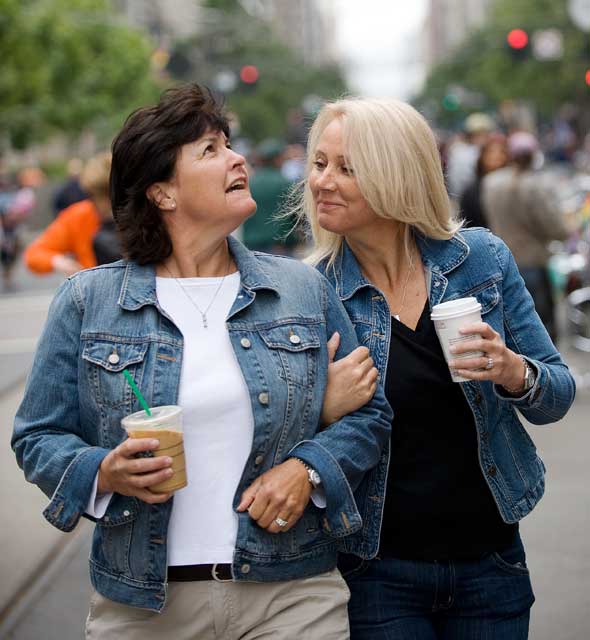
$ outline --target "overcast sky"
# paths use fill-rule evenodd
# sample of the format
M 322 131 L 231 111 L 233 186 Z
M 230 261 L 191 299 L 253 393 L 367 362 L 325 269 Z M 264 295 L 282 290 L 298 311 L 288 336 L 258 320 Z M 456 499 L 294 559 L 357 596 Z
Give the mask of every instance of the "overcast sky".
M 348 81 L 353 91 L 369 96 L 390 96 L 406 99 L 419 89 L 423 78 L 423 69 L 420 62 L 422 45 L 420 36 L 426 10 L 427 0 L 340 0 L 328 0 L 333 6 L 337 21 L 336 28 L 337 44 L 342 62 L 346 66 Z

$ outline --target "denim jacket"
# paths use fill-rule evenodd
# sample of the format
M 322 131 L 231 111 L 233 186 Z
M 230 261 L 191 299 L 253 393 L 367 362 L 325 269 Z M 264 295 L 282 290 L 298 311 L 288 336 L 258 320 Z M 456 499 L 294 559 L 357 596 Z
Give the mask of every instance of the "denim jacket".
M 522 397 L 512 397 L 500 387 L 489 381 L 460 383 L 473 414 L 477 433 L 480 467 L 503 519 L 509 524 L 520 520 L 532 510 L 544 493 L 544 466 L 531 439 L 519 420 L 516 409 L 532 424 L 545 424 L 555 422 L 564 416 L 574 399 L 575 385 L 572 375 L 555 348 L 538 316 L 511 254 L 503 241 L 482 228 L 467 228 L 448 241 L 432 240 L 418 234 L 416 238 L 426 273 L 430 307 L 445 301 L 474 295 L 481 304 L 482 319 L 498 332 L 511 350 L 526 357 L 537 374 L 535 385 Z M 383 294 L 365 279 L 351 250 L 345 242 L 335 264 L 327 269 L 324 262 L 318 266 L 335 288 L 355 327 L 360 343 L 368 347 L 383 381 L 387 372 L 391 325 L 391 314 Z M 370 560 L 378 550 L 390 452 L 388 446 L 383 452 L 379 465 L 364 478 L 356 492 L 357 505 L 364 521 L 360 532 L 342 541 L 342 550 Z M 416 402 L 428 401 L 428 389 L 416 389 Z
M 277 536 L 264 531 L 245 513 L 239 513 L 238 533 L 232 566 L 233 579 L 243 581 L 286 580 L 319 574 L 336 566 L 337 540 L 358 531 L 362 524 L 353 495 L 367 470 L 376 465 L 390 433 L 392 415 L 381 388 L 370 403 L 322 431 L 318 430 L 328 367 L 327 340 L 335 330 L 341 334 L 340 358 L 358 345 L 353 326 L 333 289 L 318 272 L 295 260 L 253 253 L 231 237 L 230 248 L 239 270 L 242 284 L 226 321 L 231 343 L 249 390 L 255 425 L 252 448 L 232 504 L 235 509 L 242 493 L 261 473 L 295 455 L 320 472 L 328 506 L 322 511 L 310 502 L 298 523 L 286 533 Z M 72 531 L 85 510 L 101 460 L 126 437 L 120 425 L 121 417 L 141 409 L 121 372 L 128 368 L 151 407 L 177 403 L 183 353 L 183 336 L 158 304 L 154 268 L 121 261 L 78 273 L 63 283 L 52 304 L 23 400 L 16 417 L 12 445 L 28 480 L 38 485 L 51 499 L 43 514 L 51 524 L 64 531 Z M 161 611 L 166 599 L 167 556 L 166 537 L 172 501 L 152 506 L 133 497 L 114 494 L 104 517 L 96 523 L 90 560 L 91 579 L 95 588 L 107 598 L 133 606 Z

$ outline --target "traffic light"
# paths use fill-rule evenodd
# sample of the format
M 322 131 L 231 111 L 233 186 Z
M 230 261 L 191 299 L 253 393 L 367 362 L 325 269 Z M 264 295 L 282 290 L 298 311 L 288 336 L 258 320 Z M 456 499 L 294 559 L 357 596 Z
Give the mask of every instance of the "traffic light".
M 585 82 L 588 87 L 590 87 L 590 69 L 587 69 L 585 75 Z
M 245 65 L 241 67 L 239 75 L 242 84 L 245 85 L 245 88 L 254 88 L 258 81 L 259 77 L 259 71 L 257 67 L 253 65 Z
M 525 30 L 518 28 L 510 31 L 507 35 L 506 39 L 509 50 L 514 60 L 522 60 L 528 57 L 530 51 L 529 36 Z

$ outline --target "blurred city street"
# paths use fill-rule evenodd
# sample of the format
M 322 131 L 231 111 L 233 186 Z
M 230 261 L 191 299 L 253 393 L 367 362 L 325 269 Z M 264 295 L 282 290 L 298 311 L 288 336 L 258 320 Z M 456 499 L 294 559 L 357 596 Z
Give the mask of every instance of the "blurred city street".
M 578 383 L 576 401 L 563 421 L 545 426 L 526 425 L 547 467 L 545 498 L 520 525 L 536 597 L 531 616 L 531 640 L 587 640 L 590 605 L 590 464 L 590 57 L 590 0 L 419 0 L 409 3 L 382 0 L 120 0 L 6 0 L 2 3 L 0 51 L 3 60 L 0 145 L 0 414 L 4 423 L 0 445 L 0 501 L 4 507 L 0 533 L 0 640 L 80 640 L 92 592 L 87 568 L 94 524 L 85 519 L 68 535 L 49 525 L 42 514 L 50 499 L 24 478 L 10 446 L 13 422 L 54 292 L 68 275 L 126 257 L 174 279 L 207 328 L 207 315 L 232 268 L 232 255 L 203 270 L 202 257 L 213 256 L 224 243 L 207 248 L 210 227 L 236 219 L 231 231 L 248 249 L 301 259 L 311 254 L 336 257 L 343 236 L 363 276 L 383 294 L 391 314 L 410 329 L 411 303 L 425 296 L 415 230 L 428 240 L 455 242 L 467 227 L 487 228 L 508 246 L 542 321 Z M 101 410 L 120 405 L 102 388 L 133 367 L 157 374 L 144 355 L 120 359 L 121 350 L 145 341 L 148 357 L 156 343 L 145 330 L 111 336 L 101 319 L 96 341 L 103 350 L 107 332 L 114 345 L 93 363 L 96 386 L 88 392 Z M 385 390 L 407 398 L 412 423 L 432 428 L 414 447 L 417 429 L 410 428 L 400 441 L 443 462 L 445 478 L 464 468 L 432 443 L 436 435 L 460 434 L 453 404 L 439 432 L 431 419 L 417 418 L 416 407 L 438 407 L 434 400 L 422 403 L 428 383 L 417 383 L 407 397 L 401 386 Z M 492 280 L 472 246 L 466 252 L 477 264 L 464 291 L 490 310 L 502 309 L 514 287 L 499 286 L 512 266 Z M 516 392 L 531 381 L 529 367 L 501 345 L 503 359 L 484 347 L 486 375 Z M 186 365 L 211 361 L 183 335 L 181 387 L 195 383 L 191 399 L 211 399 L 215 416 L 222 414 L 212 394 L 200 392 L 201 379 L 217 381 L 208 368 L 200 377 L 186 373 Z M 46 390 L 58 385 L 65 359 L 39 356 L 36 365 L 44 380 L 29 398 L 62 409 Z M 157 101 L 178 91 L 200 95 L 185 116 L 175 107 L 173 117 L 152 119 Z M 440 509 L 442 497 L 462 507 L 460 489 L 480 480 L 475 463 L 469 480 L 434 486 L 428 497 Z M 210 276 L 221 281 L 201 310 L 181 282 Z M 190 178 L 178 178 L 183 152 L 205 139 L 208 143 L 192 160 Z M 520 354 L 530 355 L 543 342 L 527 331 L 512 336 Z M 508 430 L 503 431 L 523 486 L 531 488 Z M 209 456 L 199 441 L 198 450 L 228 483 L 217 454 Z M 110 313 L 108 296 L 94 295 L 98 303 L 88 314 Z M 101 488 L 127 493 L 102 469 Z M 437 465 L 411 465 L 421 483 Z M 42 471 L 53 471 L 68 458 L 61 450 Z M 96 346 L 73 346 L 68 363 Z M 50 423 L 44 412 L 25 437 L 36 439 L 39 423 Z M 248 210 L 229 207 L 249 190 Z M 355 238 L 366 259 L 376 267 L 368 269 L 353 249 Z M 200 525 L 191 521 L 187 536 L 194 545 Z M 413 355 L 409 361 L 422 374 L 431 370 Z M 427 536 L 440 535 L 428 510 Z M 350 97 L 343 112 L 325 104 Z M 239 449 L 233 437 L 219 436 L 224 447 Z M 504 405 L 490 394 L 488 415 Z M 159 346 L 156 359 L 179 363 Z M 224 434 L 198 418 L 194 423 L 211 433 Z M 144 387 L 160 392 L 165 376 Z M 438 263 L 425 262 L 433 284 Z M 482 488 L 470 502 L 482 511 Z M 459 523 L 479 524 L 468 510 Z M 288 348 L 306 358 L 307 344 Z M 447 448 L 457 459 L 468 459 L 452 444 Z M 506 483 L 505 499 L 513 503 L 515 492 Z M 369 340 L 387 336 L 362 328 Z M 338 144 L 324 142 L 330 126 Z M 132 320 L 126 309 L 116 329 Z M 268 393 L 256 393 L 261 404 L 268 404 Z M 440 301 L 457 297 L 449 287 Z M 525 370 L 516 388 L 517 365 Z M 492 542 L 494 531 L 479 523 Z M 141 536 L 136 520 L 128 527 Z M 127 129 L 137 116 L 136 133 Z M 76 408 L 86 400 L 73 395 Z M 243 420 L 226 420 L 242 429 Z M 188 413 L 181 394 L 176 401 Z
M 12 337 L 2 342 L 0 410 L 5 426 L 0 451 L 0 498 L 7 514 L 0 532 L 0 544 L 4 552 L 0 559 L 0 638 L 8 640 L 77 640 L 82 637 L 91 589 L 87 569 L 92 525 L 84 520 L 72 534 L 64 534 L 51 527 L 41 514 L 48 501 L 35 486 L 25 483 L 9 446 L 12 421 L 22 392 L 23 377 L 32 360 L 32 352 L 52 294 L 49 284 L 55 286 L 61 279 L 34 280 L 23 274 L 21 292 L 0 298 L 0 319 L 2 335 Z M 590 356 L 572 351 L 564 340 L 562 348 L 581 385 L 575 403 L 567 417 L 558 424 L 529 428 L 547 467 L 547 487 L 545 496 L 538 507 L 522 524 L 522 533 L 526 546 L 537 600 L 532 611 L 531 640 L 581 640 L 587 637 L 587 613 L 590 607 L 590 593 L 587 576 L 590 572 L 590 508 L 587 497 L 587 488 L 590 484 L 590 467 L 587 463 L 587 453 L 590 449 L 590 430 L 587 423 L 590 410 Z

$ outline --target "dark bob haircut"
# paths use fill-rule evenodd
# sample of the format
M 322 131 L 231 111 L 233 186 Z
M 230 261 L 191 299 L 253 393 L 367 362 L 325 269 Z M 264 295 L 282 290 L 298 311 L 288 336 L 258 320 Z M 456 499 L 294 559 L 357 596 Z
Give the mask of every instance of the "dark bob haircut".
M 124 257 L 140 264 L 157 263 L 167 258 L 172 252 L 172 243 L 159 209 L 146 195 L 147 188 L 157 182 L 170 180 L 174 175 L 177 158 L 182 146 L 195 141 L 210 130 L 221 131 L 229 138 L 229 125 L 220 105 L 208 88 L 195 84 L 186 84 L 164 91 L 157 105 L 138 109 L 130 115 L 112 145 L 112 163 L 110 177 L 110 193 L 114 218 L 120 234 Z

